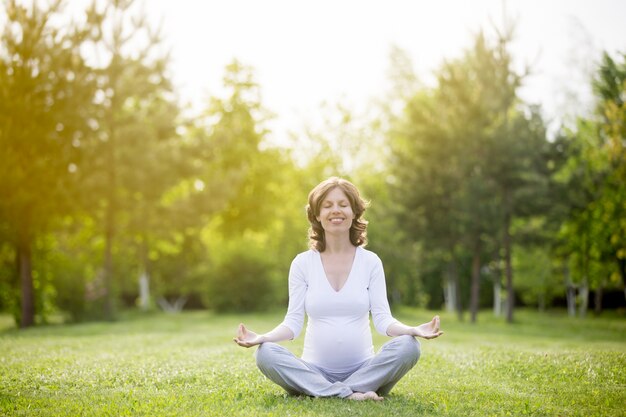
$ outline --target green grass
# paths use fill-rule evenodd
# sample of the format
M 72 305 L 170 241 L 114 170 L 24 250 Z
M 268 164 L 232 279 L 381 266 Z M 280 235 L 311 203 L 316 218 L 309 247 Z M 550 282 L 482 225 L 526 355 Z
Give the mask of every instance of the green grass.
M 49 326 L 21 331 L 6 329 L 10 322 L 6 316 L 0 320 L 0 384 L 0 415 L 52 416 L 414 416 L 626 416 L 626 321 L 623 317 L 571 319 L 559 314 L 539 315 L 533 312 L 518 312 L 516 325 L 507 325 L 486 313 L 482 314 L 477 325 L 457 322 L 454 318 L 442 314 L 442 323 L 446 334 L 435 341 L 422 341 L 422 359 L 382 403 L 358 403 L 337 399 L 316 399 L 289 396 L 262 376 L 254 365 L 253 350 L 238 347 L 231 340 L 237 324 L 242 321 L 258 331 L 269 330 L 282 319 L 282 314 L 215 316 L 205 311 L 175 315 L 130 316 L 121 322 Z M 396 316 L 407 323 L 425 322 L 431 314 L 422 310 L 396 309 Z M 302 338 L 284 344 L 299 355 L 302 347 Z M 375 335 L 375 343 L 378 348 L 386 339 Z

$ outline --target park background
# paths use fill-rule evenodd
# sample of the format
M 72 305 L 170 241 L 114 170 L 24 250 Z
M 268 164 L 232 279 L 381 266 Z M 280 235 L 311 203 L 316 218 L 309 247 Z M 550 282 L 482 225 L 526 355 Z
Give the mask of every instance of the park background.
M 269 10 L 249 3 L 199 6 L 160 3 L 72 1 L 48 10 L 45 1 L 26 6 L 10 0 L 3 8 L 0 209 L 0 308 L 24 327 L 61 315 L 68 321 L 115 318 L 118 311 L 128 308 L 177 310 L 183 308 L 246 311 L 286 304 L 286 278 L 291 259 L 307 247 L 304 207 L 309 189 L 330 175 L 344 176 L 357 184 L 372 205 L 368 210 L 370 245 L 385 262 L 391 303 L 471 313 L 472 320 L 479 308 L 492 308 L 512 321 L 514 304 L 544 309 L 567 306 L 571 315 L 625 307 L 626 243 L 624 140 L 624 47 L 623 4 L 612 2 L 544 9 L 506 2 L 481 2 L 443 15 L 439 5 L 432 10 L 395 2 L 384 8 L 374 3 L 328 8 L 271 3 Z M 236 52 L 259 61 L 281 113 L 265 105 L 255 68 Z M 442 45 L 439 54 L 420 52 L 421 68 L 411 58 L 412 39 L 418 45 Z M 614 28 L 597 41 L 582 22 L 598 29 L 599 16 Z M 304 22 L 328 12 L 327 31 L 323 21 L 297 29 L 285 16 Z M 440 26 L 430 23 L 411 37 L 410 29 L 428 20 L 429 13 L 442 19 Z M 536 24 L 552 20 L 556 28 L 534 27 L 529 33 L 524 13 Z M 325 90 L 315 110 L 309 90 Z M 377 30 L 373 16 L 386 23 L 396 12 L 398 28 L 383 22 Z M 349 77 L 361 80 L 363 93 L 349 96 L 358 84 Z M 373 78 L 363 80 L 359 70 L 354 60 Z M 273 74 L 280 74 L 287 87 L 278 87 Z M 211 30 L 202 28 L 197 16 L 204 16 Z M 367 68 L 367 59 L 376 63 L 377 72 Z M 268 16 L 267 34 L 260 16 Z M 525 34 L 536 43 L 519 42 Z
M 7 0 L 0 11 L 0 301 L 4 352 L 28 352 L 22 362 L 3 355 L 0 377 L 22 388 L 4 389 L 0 401 L 5 410 L 21 411 L 36 398 L 44 415 L 46 399 L 15 371 L 26 364 L 58 364 L 59 357 L 41 357 L 34 345 L 94 333 L 93 344 L 113 334 L 143 334 L 154 343 L 156 329 L 179 334 L 183 350 L 196 345 L 189 334 L 206 330 L 227 339 L 241 315 L 269 331 L 287 305 L 287 275 L 292 257 L 307 248 L 305 205 L 309 189 L 332 174 L 352 180 L 371 204 L 367 211 L 369 247 L 383 259 L 391 309 L 413 321 L 439 312 L 462 337 L 449 339 L 462 344 L 475 343 L 475 334 L 505 335 L 493 343 L 547 346 L 547 340 L 515 338 L 554 331 L 579 355 L 581 332 L 600 339 L 595 356 L 608 358 L 606 368 L 594 369 L 607 386 L 594 409 L 598 415 L 613 415 L 624 398 L 624 381 L 614 373 L 626 364 L 623 347 L 626 298 L 626 36 L 624 4 L 616 1 L 584 2 L 443 2 L 438 5 L 369 2 L 307 3 L 234 1 L 220 7 L 211 2 L 57 1 L 26 2 Z M 541 410 L 554 397 L 547 394 L 514 410 Z M 125 385 L 146 370 L 128 365 Z M 121 379 L 93 372 L 115 386 Z M 128 350 L 111 347 L 123 362 Z M 63 392 L 66 382 L 44 385 Z M 596 404 L 572 390 L 570 397 Z M 81 350 L 72 342 L 57 349 Z M 433 406 L 425 411 L 456 414 Z M 163 350 L 152 358 L 168 360 Z M 129 407 L 111 414 L 133 413 Z M 563 381 L 580 377 L 572 372 Z

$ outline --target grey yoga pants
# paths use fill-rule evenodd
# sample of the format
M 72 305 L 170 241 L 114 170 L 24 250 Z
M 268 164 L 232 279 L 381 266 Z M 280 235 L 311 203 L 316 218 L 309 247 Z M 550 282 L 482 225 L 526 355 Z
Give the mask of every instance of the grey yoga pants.
M 257 365 L 263 374 L 291 394 L 297 395 L 302 394 L 315 397 L 338 397 L 345 398 L 356 392 L 376 391 L 380 396 L 388 394 L 396 383 L 416 364 L 420 356 L 420 343 L 412 336 L 399 336 L 386 343 L 375 356 L 363 363 L 361 367 L 351 374 L 345 375 L 331 375 L 318 367 L 299 358 L 282 346 L 274 343 L 265 343 L 259 346 L 255 354 Z

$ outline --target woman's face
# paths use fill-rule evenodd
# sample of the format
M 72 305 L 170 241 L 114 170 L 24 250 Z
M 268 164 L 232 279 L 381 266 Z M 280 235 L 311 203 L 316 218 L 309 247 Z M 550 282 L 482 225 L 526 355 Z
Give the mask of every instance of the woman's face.
M 349 199 L 340 187 L 335 187 L 327 194 L 322 202 L 317 220 L 321 223 L 326 233 L 349 232 L 352 222 L 355 217 Z

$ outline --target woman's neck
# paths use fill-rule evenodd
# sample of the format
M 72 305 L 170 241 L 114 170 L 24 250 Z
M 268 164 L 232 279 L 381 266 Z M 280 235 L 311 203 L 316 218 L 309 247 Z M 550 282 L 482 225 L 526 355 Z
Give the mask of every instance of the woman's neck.
M 324 253 L 331 254 L 352 253 L 356 247 L 351 243 L 349 236 L 345 235 L 341 236 L 335 236 L 326 234 L 325 239 L 325 248 Z

